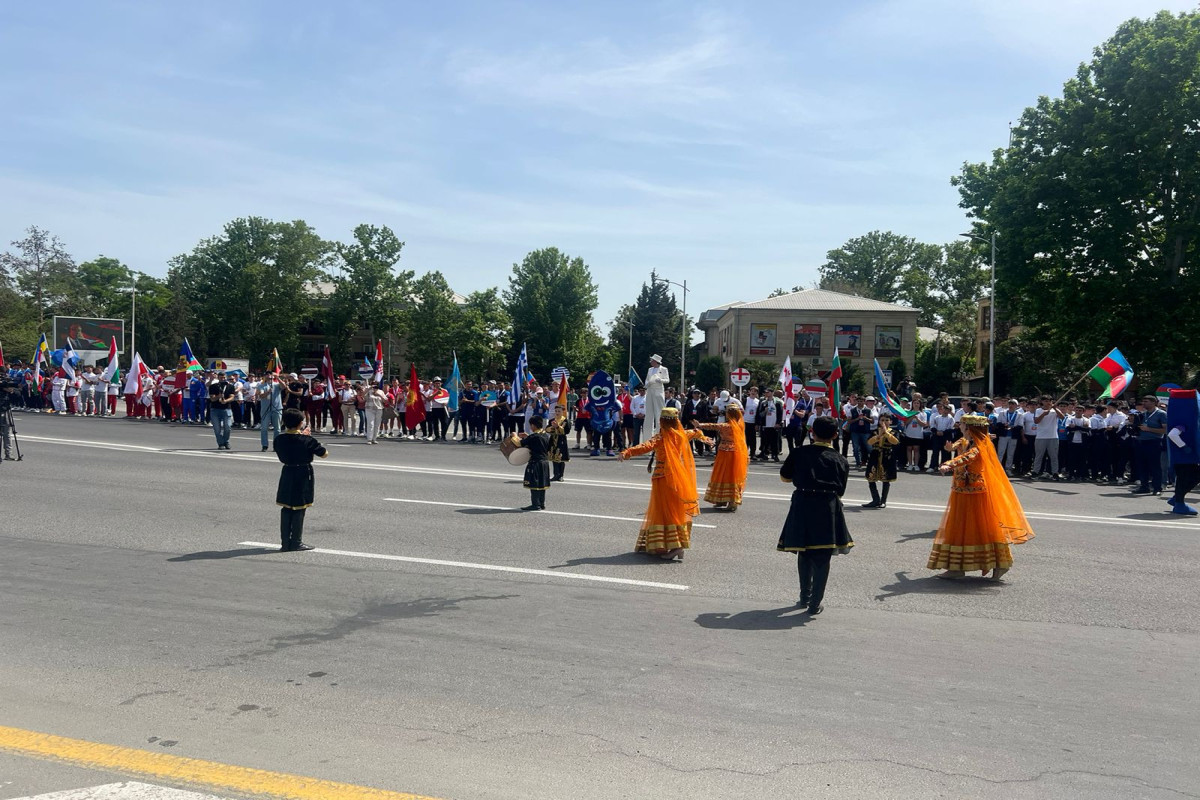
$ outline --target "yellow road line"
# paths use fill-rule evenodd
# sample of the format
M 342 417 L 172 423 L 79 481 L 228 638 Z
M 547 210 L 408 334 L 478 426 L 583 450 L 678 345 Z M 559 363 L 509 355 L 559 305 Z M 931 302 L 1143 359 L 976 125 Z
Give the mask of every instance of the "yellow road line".
M 151 778 L 204 789 L 300 800 L 436 800 L 429 797 L 286 774 L 97 743 L 8 727 L 0 726 L 0 751 L 65 762 L 76 766 Z

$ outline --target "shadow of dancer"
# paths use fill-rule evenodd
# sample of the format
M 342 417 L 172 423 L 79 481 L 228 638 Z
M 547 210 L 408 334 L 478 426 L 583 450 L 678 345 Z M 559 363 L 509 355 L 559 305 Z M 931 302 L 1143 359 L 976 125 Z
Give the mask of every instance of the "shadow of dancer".
M 1000 588 L 1003 584 L 986 578 L 969 576 L 954 580 L 946 580 L 934 575 L 914 579 L 908 577 L 908 572 L 896 572 L 897 582 L 880 587 L 881 593 L 875 596 L 876 601 L 881 602 L 889 598 L 910 594 L 939 594 L 943 595 L 966 594 Z
M 269 548 L 256 547 L 218 551 L 201 551 L 168 558 L 167 562 L 184 562 L 200 560 L 220 560 L 248 556 L 271 554 L 278 554 L 278 548 Z
M 732 614 L 726 613 L 707 613 L 698 615 L 695 621 L 699 626 L 710 629 L 757 631 L 774 630 L 786 630 L 805 626 L 811 618 L 806 609 L 798 605 L 794 604 L 775 609 L 745 611 Z

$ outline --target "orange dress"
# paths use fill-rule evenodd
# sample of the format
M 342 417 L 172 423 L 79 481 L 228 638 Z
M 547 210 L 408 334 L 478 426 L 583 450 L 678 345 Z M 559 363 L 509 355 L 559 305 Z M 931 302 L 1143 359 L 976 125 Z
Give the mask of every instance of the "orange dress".
M 705 437 L 701 431 L 676 428 L 661 428 L 660 432 L 645 442 L 625 450 L 622 454 L 626 458 L 655 452 L 655 462 L 649 504 L 643 520 L 635 546 L 635 552 L 659 554 L 680 548 L 689 548 L 693 517 L 699 513 L 698 496 L 695 479 L 695 467 L 690 442 Z
M 980 437 L 964 437 L 951 446 L 958 454 L 947 463 L 953 470 L 953 482 L 949 502 L 936 535 L 927 564 L 928 569 L 988 572 L 996 568 L 1009 569 L 1013 563 L 1010 545 L 1024 542 L 1035 536 L 985 433 Z
M 720 423 L 708 423 L 699 425 L 699 429 L 708 432 L 716 432 L 719 436 L 719 443 L 709 482 L 703 497 L 704 502 L 727 505 L 730 509 L 736 509 L 742 502 L 744 489 L 747 477 L 749 458 L 745 434 L 744 422 L 740 419 L 734 422 Z

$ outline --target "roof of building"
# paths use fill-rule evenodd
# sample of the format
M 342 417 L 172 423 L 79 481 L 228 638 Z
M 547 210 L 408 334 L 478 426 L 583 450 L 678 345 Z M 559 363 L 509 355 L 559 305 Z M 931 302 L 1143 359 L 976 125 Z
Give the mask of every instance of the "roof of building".
M 702 313 L 697 321 L 698 325 L 718 320 L 731 308 L 758 310 L 799 311 L 899 312 L 914 312 L 918 310 L 904 305 L 889 303 L 859 296 L 846 294 L 829 290 L 812 288 L 789 293 L 752 302 L 735 302 L 713 308 Z

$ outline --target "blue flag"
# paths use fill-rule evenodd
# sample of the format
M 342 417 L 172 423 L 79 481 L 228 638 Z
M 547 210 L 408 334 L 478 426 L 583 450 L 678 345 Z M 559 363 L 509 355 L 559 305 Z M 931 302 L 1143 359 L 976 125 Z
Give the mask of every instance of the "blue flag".
M 461 381 L 459 364 L 455 352 L 451 373 L 450 373 L 448 386 L 449 400 L 448 407 L 450 412 L 454 412 L 459 410 L 460 402 L 460 396 L 459 389 Z
M 514 374 L 514 378 L 509 394 L 509 401 L 513 409 L 520 403 L 524 381 L 528 366 L 527 357 L 526 345 L 523 344 L 516 366 Z
M 631 392 L 638 386 L 642 384 L 640 377 L 634 368 L 630 367 L 629 375 L 627 383 L 627 389 Z

